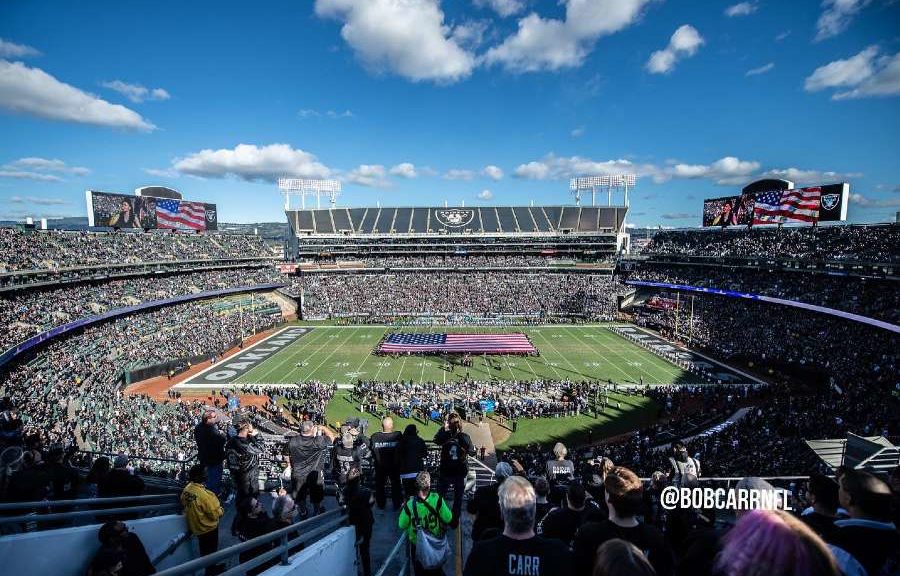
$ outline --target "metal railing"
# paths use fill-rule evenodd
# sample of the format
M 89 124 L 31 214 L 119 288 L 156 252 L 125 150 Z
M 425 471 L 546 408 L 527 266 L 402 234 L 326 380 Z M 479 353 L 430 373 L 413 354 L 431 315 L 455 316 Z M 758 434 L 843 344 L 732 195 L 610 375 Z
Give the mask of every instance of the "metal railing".
M 11 512 L 19 514 L 8 516 L 0 515 L 0 525 L 74 521 L 85 518 L 93 518 L 107 516 L 143 514 L 147 512 L 178 511 L 182 508 L 179 497 L 176 493 L 175 494 L 151 495 L 108 498 L 96 498 L 0 504 L 0 514 Z M 91 506 L 88 510 L 69 510 L 53 513 L 54 508 L 60 509 Z M 50 511 L 46 513 L 37 512 L 45 509 Z M 101 505 L 103 508 L 93 508 Z
M 384 561 L 380 568 L 375 574 L 375 576 L 389 576 L 388 570 L 396 559 L 400 558 L 400 566 L 398 571 L 396 572 L 397 576 L 407 576 L 409 569 L 409 558 L 407 542 L 408 542 L 406 534 L 402 533 Z
M 343 509 L 335 509 L 319 516 L 285 527 L 171 568 L 158 572 L 157 576 L 187 576 L 209 567 L 225 563 L 243 553 L 254 551 L 260 547 L 271 544 L 272 548 L 261 553 L 222 572 L 222 576 L 242 576 L 247 570 L 251 570 L 278 558 L 280 565 L 290 565 L 290 552 L 292 548 L 305 545 L 347 524 L 347 515 Z

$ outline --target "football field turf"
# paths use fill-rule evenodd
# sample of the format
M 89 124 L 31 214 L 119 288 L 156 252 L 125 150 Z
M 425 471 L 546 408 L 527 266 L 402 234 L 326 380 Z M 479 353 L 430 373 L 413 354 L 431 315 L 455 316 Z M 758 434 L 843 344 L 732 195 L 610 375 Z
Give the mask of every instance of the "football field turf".
M 329 382 L 352 383 L 359 379 L 385 381 L 441 382 L 460 380 L 467 377 L 478 380 L 517 380 L 554 379 L 611 381 L 622 384 L 664 384 L 692 382 L 691 374 L 615 334 L 604 326 L 491 327 L 453 327 L 315 326 L 306 334 L 267 360 L 236 378 L 233 382 L 247 384 L 255 383 L 270 384 L 317 380 Z M 525 332 L 539 352 L 539 356 L 505 356 L 473 357 L 474 366 L 468 368 L 455 365 L 447 372 L 445 359 L 435 356 L 377 356 L 372 352 L 384 335 L 393 332 L 409 332 L 498 333 Z

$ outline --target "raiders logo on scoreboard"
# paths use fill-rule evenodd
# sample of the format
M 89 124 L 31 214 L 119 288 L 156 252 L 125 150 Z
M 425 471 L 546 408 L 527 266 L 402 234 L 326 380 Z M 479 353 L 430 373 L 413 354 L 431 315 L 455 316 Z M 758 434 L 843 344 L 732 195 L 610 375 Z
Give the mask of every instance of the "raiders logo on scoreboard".
M 839 204 L 841 196 L 840 194 L 827 194 L 821 196 L 821 205 L 824 210 L 832 210 Z
M 434 211 L 436 217 L 439 223 L 445 226 L 452 227 L 463 227 L 470 223 L 474 217 L 474 209 L 464 209 L 454 208 L 452 209 L 438 209 Z
M 206 210 L 205 211 L 205 216 L 207 221 L 211 222 L 215 222 L 217 217 L 216 210 L 212 210 L 208 209 Z

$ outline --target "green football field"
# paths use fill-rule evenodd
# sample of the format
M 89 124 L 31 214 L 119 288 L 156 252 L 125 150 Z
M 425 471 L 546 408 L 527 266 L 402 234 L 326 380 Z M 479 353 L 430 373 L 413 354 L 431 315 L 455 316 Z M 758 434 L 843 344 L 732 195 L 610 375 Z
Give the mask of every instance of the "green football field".
M 434 327 L 330 326 L 314 326 L 310 332 L 286 348 L 236 379 L 235 383 L 283 383 L 316 380 L 351 384 L 359 379 L 386 381 L 444 382 L 464 379 L 468 371 L 469 378 L 479 380 L 525 380 L 542 379 L 597 380 L 624 383 L 666 384 L 691 382 L 691 374 L 615 334 L 603 326 L 554 326 L 509 328 L 467 327 L 438 328 Z M 504 356 L 475 357 L 471 368 L 454 365 L 450 371 L 445 370 L 446 361 L 434 356 L 405 356 L 398 358 L 374 355 L 373 351 L 384 335 L 391 332 L 473 332 L 484 333 L 520 332 L 526 333 L 539 352 L 538 357 Z

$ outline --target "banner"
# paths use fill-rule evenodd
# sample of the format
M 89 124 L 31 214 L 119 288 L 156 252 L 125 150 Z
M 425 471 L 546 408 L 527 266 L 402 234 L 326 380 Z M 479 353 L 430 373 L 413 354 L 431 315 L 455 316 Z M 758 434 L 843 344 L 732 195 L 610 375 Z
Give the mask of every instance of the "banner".
M 169 229 L 191 231 L 217 230 L 217 208 L 215 204 L 193 202 L 175 199 L 139 196 L 91 191 L 87 191 L 86 196 L 89 227 L 105 227 L 125 229 Z
M 840 183 L 813 187 L 744 193 L 738 196 L 726 197 L 704 200 L 702 226 L 707 227 L 717 226 L 721 227 L 772 224 L 846 221 L 849 196 L 849 183 Z

